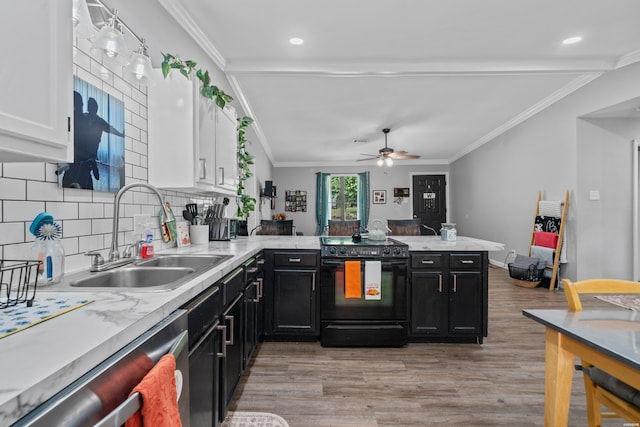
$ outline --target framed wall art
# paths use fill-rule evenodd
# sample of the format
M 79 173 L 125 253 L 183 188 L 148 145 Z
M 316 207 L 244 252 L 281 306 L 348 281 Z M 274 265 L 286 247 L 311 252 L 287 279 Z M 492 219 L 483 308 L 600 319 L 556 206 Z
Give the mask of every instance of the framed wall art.
M 125 153 L 124 149 L 125 107 L 122 101 L 79 78 L 74 76 L 74 163 L 63 163 L 57 165 L 58 185 L 65 188 L 75 188 L 109 192 L 116 192 L 124 185 Z
M 386 204 L 386 190 L 373 190 L 373 194 L 372 201 L 373 204 Z
M 307 191 L 297 190 L 293 191 L 287 190 L 285 193 L 285 211 L 294 212 L 307 212 Z

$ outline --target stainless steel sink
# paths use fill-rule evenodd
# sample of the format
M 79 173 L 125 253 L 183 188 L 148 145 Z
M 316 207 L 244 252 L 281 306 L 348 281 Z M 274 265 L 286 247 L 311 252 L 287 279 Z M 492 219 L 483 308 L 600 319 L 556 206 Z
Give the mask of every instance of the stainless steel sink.
M 195 269 L 182 267 L 128 267 L 100 273 L 93 275 L 74 281 L 69 284 L 71 287 L 108 288 L 138 288 L 161 287 L 164 289 L 173 289 L 165 285 L 174 284 L 179 285 L 180 280 L 196 271 Z
M 174 255 L 157 255 L 153 258 L 137 262 L 136 265 L 142 267 L 183 267 L 192 268 L 196 270 L 215 266 L 223 262 L 232 257 L 231 255 L 193 255 L 178 254 Z
M 93 291 L 114 289 L 142 291 L 148 292 L 155 291 L 163 291 L 176 289 L 191 280 L 193 276 L 216 266 L 233 257 L 232 255 L 199 255 L 181 254 L 165 255 L 161 254 L 147 260 L 138 261 L 137 263 L 107 271 L 95 273 L 84 272 L 69 276 L 65 281 L 51 288 L 51 290 L 62 291 L 80 291 L 84 289 Z

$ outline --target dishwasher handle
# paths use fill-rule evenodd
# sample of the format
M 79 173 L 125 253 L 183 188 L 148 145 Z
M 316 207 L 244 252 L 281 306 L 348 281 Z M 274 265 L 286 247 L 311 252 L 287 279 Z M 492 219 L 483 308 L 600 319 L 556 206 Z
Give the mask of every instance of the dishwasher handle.
M 120 427 L 132 416 L 142 408 L 142 398 L 140 393 L 136 392 L 130 396 L 116 408 L 94 425 L 94 427 Z M 173 344 L 167 354 L 172 354 L 177 357 L 182 351 L 188 343 L 188 331 L 183 331 Z M 182 383 L 176 382 L 176 388 L 182 388 Z M 181 390 L 178 390 L 178 397 L 180 394 Z

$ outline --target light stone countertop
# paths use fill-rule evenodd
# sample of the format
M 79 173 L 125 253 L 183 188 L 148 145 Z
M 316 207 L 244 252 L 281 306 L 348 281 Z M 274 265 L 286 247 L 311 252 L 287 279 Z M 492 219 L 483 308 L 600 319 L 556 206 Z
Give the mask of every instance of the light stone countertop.
M 92 303 L 4 338 L 0 340 L 0 403 L 0 425 L 9 425 L 22 417 L 156 324 L 237 267 L 246 259 L 264 249 L 320 249 L 319 238 L 315 236 L 251 236 L 232 240 L 228 242 L 211 242 L 207 245 L 196 245 L 168 250 L 161 253 L 190 253 L 229 254 L 234 256 L 214 268 L 199 275 L 175 290 L 158 292 L 128 291 L 124 288 L 98 292 L 94 291 L 64 292 L 65 297 L 89 298 Z M 442 242 L 438 236 L 407 237 L 403 236 L 394 236 L 398 240 L 408 243 L 411 251 L 504 251 L 504 246 L 498 243 L 458 236 L 457 242 Z M 64 285 L 54 285 L 38 288 L 36 298 L 58 292 L 55 287 Z

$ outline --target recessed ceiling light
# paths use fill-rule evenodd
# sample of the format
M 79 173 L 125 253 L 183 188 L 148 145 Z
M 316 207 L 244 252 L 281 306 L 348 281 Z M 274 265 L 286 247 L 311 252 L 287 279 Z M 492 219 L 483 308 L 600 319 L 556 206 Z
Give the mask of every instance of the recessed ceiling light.
M 289 40 L 290 44 L 295 45 L 302 45 L 304 42 L 304 40 L 300 38 L 294 37 Z
M 562 43 L 566 45 L 574 44 L 579 42 L 582 41 L 582 37 L 580 36 L 575 36 L 563 40 Z

